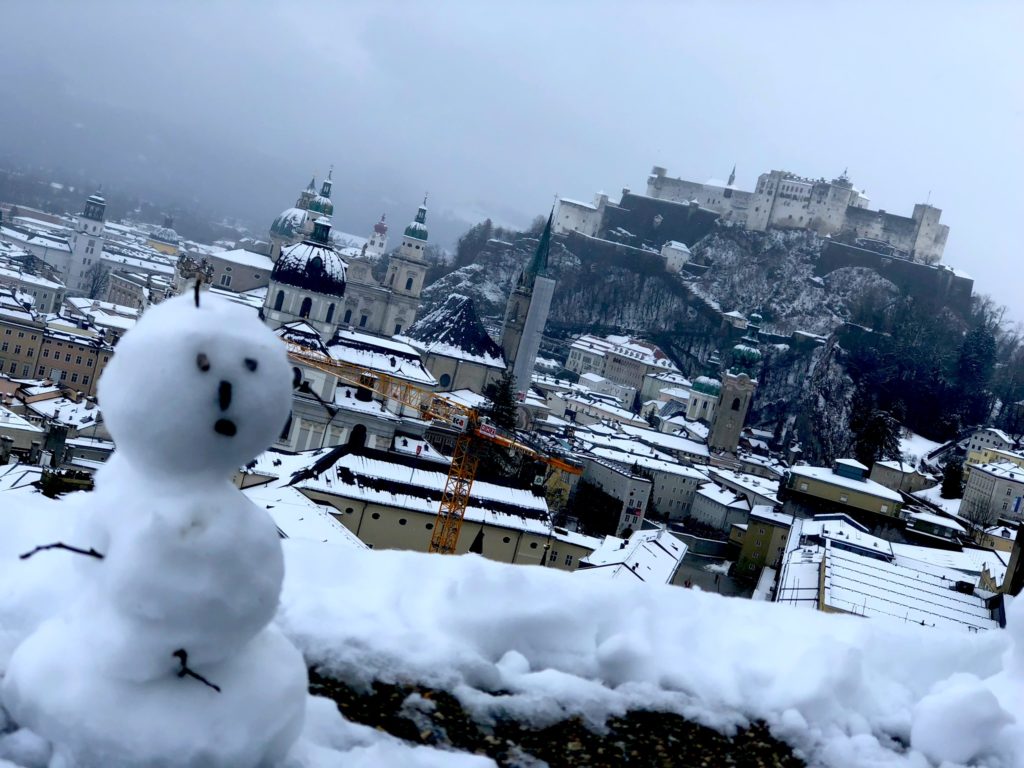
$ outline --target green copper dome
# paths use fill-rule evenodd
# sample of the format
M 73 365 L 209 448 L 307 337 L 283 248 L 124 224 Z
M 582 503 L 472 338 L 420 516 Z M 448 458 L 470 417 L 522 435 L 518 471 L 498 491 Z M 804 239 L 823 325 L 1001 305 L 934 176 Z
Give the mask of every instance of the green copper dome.
M 425 225 L 425 219 L 427 210 L 425 204 L 419 207 L 414 221 L 407 226 L 404 233 L 408 237 L 426 242 L 428 238 L 428 231 Z

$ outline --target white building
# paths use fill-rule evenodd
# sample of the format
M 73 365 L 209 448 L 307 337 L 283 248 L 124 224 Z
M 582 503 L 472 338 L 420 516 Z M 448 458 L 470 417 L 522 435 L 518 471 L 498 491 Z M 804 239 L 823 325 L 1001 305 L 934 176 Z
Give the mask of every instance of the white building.
M 569 232 L 578 232 L 587 236 L 594 237 L 598 235 L 603 218 L 604 210 L 608 203 L 608 195 L 599 192 L 592 204 L 566 198 L 560 198 L 557 204 L 553 224 L 553 233 L 558 234 L 565 234 Z
M 846 233 L 859 240 L 883 243 L 896 255 L 930 264 L 940 262 L 948 235 L 948 226 L 940 224 L 941 210 L 927 204 L 916 204 L 910 217 L 869 209 L 869 200 L 864 192 L 855 188 L 845 173 L 830 181 L 802 177 L 786 171 L 775 170 L 761 174 L 753 192 L 742 190 L 734 186 L 735 168 L 727 183 L 711 180 L 703 184 L 667 176 L 665 168 L 655 167 L 648 179 L 647 196 L 679 202 L 696 201 L 703 207 L 717 212 L 726 220 L 748 229 L 762 231 L 772 228 L 806 228 L 823 235 Z
M 668 241 L 662 246 L 661 255 L 665 262 L 665 267 L 668 272 L 678 273 L 690 260 L 693 256 L 685 243 L 674 241 Z
M 585 469 L 582 478 L 620 502 L 621 508 L 616 529 L 616 535 L 622 534 L 627 529 L 633 531 L 640 529 L 646 514 L 648 500 L 652 486 L 651 480 L 633 473 L 628 465 L 592 456 L 583 457 Z

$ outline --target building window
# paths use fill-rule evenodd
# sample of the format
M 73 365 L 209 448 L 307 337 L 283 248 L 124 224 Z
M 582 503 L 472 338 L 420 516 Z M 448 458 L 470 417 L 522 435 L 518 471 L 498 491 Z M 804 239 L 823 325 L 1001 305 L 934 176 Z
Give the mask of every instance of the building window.
M 733 399 L 731 406 L 731 410 L 736 411 L 740 410 L 740 400 L 738 397 Z
M 367 324 L 368 320 L 368 316 L 364 314 L 360 317 L 359 327 L 364 328 Z
M 571 554 L 567 554 L 565 558 L 565 565 L 567 566 L 571 566 L 573 561 L 573 557 Z
M 511 541 L 510 537 L 506 536 L 504 537 L 503 538 L 503 543 L 507 544 Z
M 446 388 L 450 386 L 451 382 L 451 376 L 446 373 L 441 375 L 439 382 L 441 386 Z
M 22 370 L 22 376 L 26 378 L 29 374 L 29 364 L 24 364 Z
M 380 520 L 380 512 L 375 512 L 369 517 L 371 517 L 375 520 Z
M 411 291 L 413 286 L 413 279 L 414 278 L 411 277 L 407 278 L 405 288 L 407 291 Z
M 530 548 L 532 549 L 536 549 L 538 547 L 538 543 L 536 542 L 531 542 L 530 544 Z
M 8 351 L 9 346 L 9 342 L 3 342 L 0 346 L 0 351 L 4 351 L 4 352 Z
M 71 382 L 73 383 L 77 383 L 79 376 L 77 372 L 71 374 Z
M 14 348 L 14 353 L 16 354 L 20 354 L 21 352 L 21 345 L 16 344 Z
M 344 324 L 348 324 L 351 322 L 352 314 L 352 309 L 347 309 L 344 315 L 343 320 Z
M 328 310 L 325 318 L 325 322 L 330 323 L 332 322 L 335 310 L 335 304 L 331 303 L 328 308 Z
M 305 297 L 301 304 L 299 315 L 302 318 L 308 318 L 310 314 L 312 305 L 312 301 L 310 297 Z
M 77 365 L 81 365 L 82 363 L 82 355 L 81 357 L 80 355 L 76 357 L 76 363 Z
M 45 375 L 45 366 L 41 365 L 40 365 L 37 372 L 37 376 L 41 377 Z
M 280 311 L 283 306 L 285 296 L 283 290 L 278 290 L 274 303 L 273 308 L 276 311 Z
M 394 335 L 397 335 L 401 333 L 402 329 L 402 325 L 400 324 L 396 324 L 395 327 Z
M 220 278 L 220 285 L 225 287 L 230 286 L 231 282 L 231 275 L 223 274 Z
M 839 501 L 843 503 L 847 503 L 848 501 L 848 495 L 846 494 L 840 494 L 839 499 Z
M 82 381 L 83 385 L 88 385 L 91 378 L 87 375 L 83 377 Z
M 885 513 L 889 512 L 888 511 L 888 505 L 884 504 L 883 503 L 880 507 L 880 512 Z
M 93 367 L 93 359 L 91 358 L 90 357 L 87 361 L 87 367 Z
M 70 363 L 71 359 L 71 354 L 69 353 L 65 353 L 65 362 L 66 362 Z
M 798 490 L 801 491 L 807 491 L 808 487 L 807 483 L 803 482 L 800 482 L 798 486 Z
M 432 530 L 434 526 L 433 523 L 427 523 L 425 526 L 426 530 Z

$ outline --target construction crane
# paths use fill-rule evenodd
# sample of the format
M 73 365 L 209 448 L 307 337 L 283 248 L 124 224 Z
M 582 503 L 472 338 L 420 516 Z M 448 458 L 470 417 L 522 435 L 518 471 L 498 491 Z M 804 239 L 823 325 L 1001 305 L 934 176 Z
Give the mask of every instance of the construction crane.
M 513 436 L 503 434 L 493 425 L 487 422 L 475 409 L 403 379 L 337 360 L 323 352 L 286 340 L 290 361 L 326 372 L 344 383 L 365 389 L 387 401 L 392 400 L 417 412 L 421 419 L 441 422 L 459 431 L 433 529 L 429 551 L 445 554 L 455 553 L 480 458 L 473 449 L 476 441 L 488 442 L 521 453 L 554 469 L 574 475 L 582 474 L 582 468 L 559 458 L 542 453 Z

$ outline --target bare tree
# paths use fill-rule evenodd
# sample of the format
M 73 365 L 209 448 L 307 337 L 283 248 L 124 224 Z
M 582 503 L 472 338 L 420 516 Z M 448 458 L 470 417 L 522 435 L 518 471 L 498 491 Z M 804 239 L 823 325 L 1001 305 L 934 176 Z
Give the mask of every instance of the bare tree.
M 87 269 L 85 274 L 86 280 L 86 294 L 89 299 L 100 299 L 104 298 L 109 279 L 110 269 L 99 261 L 96 261 Z
M 972 494 L 964 497 L 960 507 L 960 517 L 969 523 L 971 536 L 976 541 L 980 541 L 984 529 L 992 525 L 995 518 L 986 502 Z

